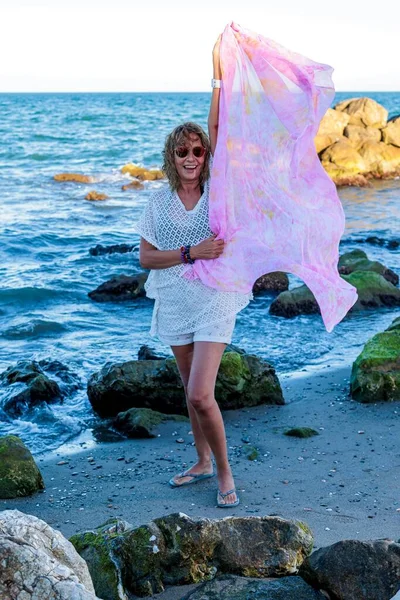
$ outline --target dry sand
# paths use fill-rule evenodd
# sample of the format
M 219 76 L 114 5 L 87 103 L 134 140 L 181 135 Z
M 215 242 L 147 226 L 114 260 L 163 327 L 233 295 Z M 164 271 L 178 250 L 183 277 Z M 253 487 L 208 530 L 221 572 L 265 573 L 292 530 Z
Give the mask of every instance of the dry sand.
M 111 517 L 121 517 L 137 526 L 162 515 L 180 511 L 192 517 L 220 518 L 229 515 L 274 515 L 306 521 L 313 530 L 316 548 L 344 539 L 400 538 L 400 496 L 399 489 L 400 455 L 400 403 L 363 405 L 351 400 L 348 394 L 351 367 L 336 370 L 327 368 L 311 373 L 306 371 L 299 376 L 280 377 L 286 406 L 264 406 L 223 412 L 232 467 L 241 503 L 236 509 L 221 510 L 216 505 L 217 478 L 213 478 L 178 489 L 170 488 L 167 482 L 174 474 L 191 465 L 197 459 L 189 423 L 166 423 L 160 429 L 160 437 L 143 440 L 122 440 L 116 443 L 102 443 L 90 449 L 78 445 L 80 452 L 59 451 L 38 461 L 46 486 L 46 491 L 29 498 L 0 501 L 0 510 L 15 509 L 38 516 L 68 537 L 74 533 L 96 527 Z M 312 427 L 320 433 L 317 437 L 298 439 L 283 435 L 284 430 L 296 426 Z M 192 586 L 179 586 L 156 596 L 161 600 L 179 600 Z M 255 461 L 248 460 L 244 451 L 249 444 L 258 448 L 261 457 Z

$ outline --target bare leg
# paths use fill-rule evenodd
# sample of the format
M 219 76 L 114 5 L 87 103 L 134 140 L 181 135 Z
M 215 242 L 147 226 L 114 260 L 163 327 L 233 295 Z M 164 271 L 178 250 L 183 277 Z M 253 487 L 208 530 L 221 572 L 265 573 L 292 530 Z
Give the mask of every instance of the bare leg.
M 187 470 L 190 473 L 212 473 L 213 469 L 211 459 L 211 449 L 201 429 L 197 416 L 196 411 L 188 401 L 187 390 L 193 355 L 194 343 L 182 346 L 173 346 L 171 347 L 177 362 L 178 367 L 184 387 L 187 405 L 197 453 L 199 458 L 197 463 Z M 181 478 L 176 475 L 173 479 L 178 485 L 190 481 L 190 474 L 186 477 Z
M 228 461 L 226 435 L 222 415 L 214 396 L 215 384 L 221 360 L 226 344 L 214 342 L 195 342 L 193 355 L 188 384 L 188 402 L 195 410 L 200 427 L 215 457 L 217 466 L 219 489 L 224 493 L 235 487 L 230 465 Z M 236 501 L 236 493 L 228 495 L 224 500 L 221 496 L 218 501 L 230 504 Z

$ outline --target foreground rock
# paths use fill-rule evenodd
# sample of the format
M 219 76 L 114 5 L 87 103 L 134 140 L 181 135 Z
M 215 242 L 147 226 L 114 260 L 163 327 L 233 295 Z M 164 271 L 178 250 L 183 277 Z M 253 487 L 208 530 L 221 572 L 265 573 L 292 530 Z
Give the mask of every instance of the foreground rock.
M 350 308 L 349 313 L 372 308 L 389 307 L 400 306 L 400 290 L 382 276 L 372 271 L 360 271 L 356 270 L 349 275 L 342 275 L 343 278 L 351 284 L 356 287 L 358 295 L 357 302 Z M 270 314 L 289 318 L 304 314 L 312 314 L 321 312 L 313 294 L 306 285 L 302 285 L 291 290 L 283 292 L 270 304 Z
M 181 600 L 326 600 L 326 596 L 315 590 L 310 586 L 300 577 L 284 577 L 277 579 L 265 579 L 245 578 L 232 575 L 226 575 L 200 585 L 197 589 L 184 596 Z
M 62 392 L 57 382 L 47 376 L 39 363 L 35 361 L 19 361 L 16 366 L 7 368 L 0 376 L 0 381 L 6 385 L 6 398 L 3 402 L 2 407 L 5 412 L 14 417 L 21 416 L 25 410 L 42 402 L 52 403 L 62 399 Z M 45 367 L 47 363 L 42 364 Z
M 169 421 L 186 422 L 190 420 L 183 415 L 168 415 L 146 408 L 132 408 L 127 411 L 119 413 L 112 423 L 114 427 L 129 437 L 134 438 L 150 438 L 157 437 L 158 427 L 162 422 Z
M 367 254 L 363 251 L 357 249 L 339 256 L 338 269 L 339 273 L 347 275 L 355 271 L 373 271 L 383 276 L 388 281 L 394 285 L 398 285 L 399 281 L 399 276 L 394 271 L 377 261 L 373 261 L 369 260 Z
M 400 317 L 397 317 L 386 331 L 377 334 L 367 342 L 362 351 L 353 364 L 350 382 L 350 391 L 353 398 L 360 402 L 369 403 L 400 400 Z
M 391 600 L 400 588 L 400 545 L 390 540 L 381 540 L 366 542 L 355 540 L 345 540 L 316 551 L 309 557 L 301 567 L 300 574 L 309 584 L 326 591 L 336 600 Z
M 71 540 L 80 554 L 85 558 L 92 576 L 96 592 L 102 598 L 121 598 L 121 596 L 110 596 L 110 590 L 115 589 L 115 582 L 120 582 L 127 593 L 146 596 L 163 591 L 165 585 L 176 585 L 202 582 L 221 573 L 231 573 L 248 577 L 276 577 L 295 573 L 311 551 L 313 539 L 308 527 L 303 524 L 274 517 L 227 517 L 220 520 L 192 519 L 181 512 L 156 519 L 148 524 L 134 529 L 123 523 L 110 524 L 89 532 L 73 536 Z M 107 580 L 98 581 L 99 565 L 104 565 L 102 573 L 107 573 Z
M 400 119 L 397 117 L 387 122 L 388 112 L 384 107 L 370 98 L 364 97 L 349 99 L 341 102 L 332 109 L 328 110 L 321 121 L 315 141 L 315 146 L 325 170 L 337 185 L 349 185 L 370 186 L 369 180 L 374 178 L 383 179 L 389 179 L 397 177 L 400 173 Z
M 87 390 L 89 399 L 95 411 L 102 417 L 114 416 L 131 408 L 149 408 L 167 414 L 187 414 L 186 404 L 183 387 L 175 359 L 169 358 L 161 360 L 144 360 L 115 364 L 106 363 L 101 370 L 90 377 Z M 222 358 L 216 384 L 216 398 L 222 410 L 254 406 L 265 403 L 272 404 L 285 404 L 280 384 L 273 367 L 261 358 L 236 352 L 225 352 Z
M 69 182 L 88 183 L 92 183 L 96 182 L 94 177 L 80 174 L 72 173 L 60 173 L 62 174 L 58 174 L 54 175 L 54 180 L 62 182 Z
M 86 200 L 91 201 L 103 201 L 109 199 L 109 196 L 106 194 L 97 192 L 95 190 L 89 191 L 85 197 Z
M 139 273 L 132 276 L 121 275 L 113 277 L 99 286 L 94 290 L 88 293 L 88 295 L 93 301 L 100 302 L 125 301 L 140 298 L 145 298 L 146 296 L 144 285 L 147 279 L 148 275 L 147 273 Z
M 1 566 L 0 589 L 0 598 L 6 599 L 33 600 L 96 600 L 93 586 L 89 572 L 84 561 L 75 550 L 72 544 L 43 521 L 33 516 L 24 514 L 16 510 L 7 510 L 0 513 L 0 562 Z
M 273 272 L 262 276 L 255 281 L 253 288 L 253 294 L 256 294 L 262 291 L 279 291 L 279 292 L 287 290 L 289 286 L 289 279 L 287 274 L 283 272 Z
M 44 489 L 45 485 L 41 474 L 29 450 L 18 436 L 8 435 L 0 438 L 0 498 L 5 499 L 9 499 L 28 496 L 33 494 L 40 490 Z

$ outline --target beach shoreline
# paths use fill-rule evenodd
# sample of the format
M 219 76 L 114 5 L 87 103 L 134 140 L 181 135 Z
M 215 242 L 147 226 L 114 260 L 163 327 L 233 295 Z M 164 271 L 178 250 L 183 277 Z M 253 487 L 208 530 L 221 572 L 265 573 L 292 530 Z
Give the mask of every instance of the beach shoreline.
M 41 518 L 68 538 L 75 533 L 97 527 L 112 517 L 119 517 L 136 526 L 170 513 L 182 512 L 192 517 L 222 518 L 228 516 L 273 515 L 305 521 L 314 533 L 316 549 L 343 539 L 400 539 L 400 500 L 398 492 L 400 457 L 398 434 L 399 403 L 365 405 L 352 401 L 348 393 L 351 366 L 339 369 L 325 368 L 313 372 L 280 377 L 286 406 L 261 406 L 224 412 L 224 416 L 230 459 L 241 504 L 233 510 L 221 510 L 216 505 L 217 478 L 213 478 L 181 489 L 171 489 L 167 482 L 177 472 L 194 463 L 196 455 L 189 423 L 167 422 L 160 427 L 160 437 L 98 444 L 74 453 L 58 451 L 36 459 L 46 485 L 46 490 L 31 497 L 0 501 L 0 510 L 15 509 Z M 284 431 L 293 427 L 311 427 L 320 432 L 318 436 L 302 439 L 285 436 Z M 183 586 L 154 597 L 168 600 L 181 598 L 191 586 Z M 256 446 L 260 458 L 253 462 L 246 457 L 246 446 Z

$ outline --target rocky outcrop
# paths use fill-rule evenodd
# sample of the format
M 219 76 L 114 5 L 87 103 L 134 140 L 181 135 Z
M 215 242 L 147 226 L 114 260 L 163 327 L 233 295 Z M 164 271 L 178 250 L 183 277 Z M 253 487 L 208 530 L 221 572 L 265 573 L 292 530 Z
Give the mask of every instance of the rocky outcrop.
M 29 450 L 18 436 L 11 435 L 0 437 L 0 498 L 7 499 L 29 496 L 40 490 L 44 489 L 45 485 L 41 474 Z
M 399 282 L 399 276 L 395 272 L 379 262 L 369 260 L 367 254 L 363 251 L 357 249 L 344 254 L 339 258 L 338 267 L 339 274 L 347 275 L 355 271 L 372 271 L 381 275 L 392 284 L 397 286 Z
M 254 284 L 253 289 L 253 294 L 256 294 L 262 291 L 276 291 L 280 292 L 288 289 L 289 285 L 289 281 L 287 273 L 282 272 L 271 272 L 273 273 L 266 274 L 258 278 Z
M 130 190 L 131 189 L 140 190 L 144 189 L 145 186 L 144 185 L 139 179 L 134 179 L 134 180 L 129 183 L 130 184 L 125 184 L 121 187 L 122 191 Z
M 163 591 L 165 585 L 177 585 L 205 581 L 219 574 L 228 573 L 249 577 L 279 577 L 296 573 L 304 559 L 312 550 L 313 537 L 307 526 L 298 522 L 285 520 L 278 517 L 229 517 L 219 520 L 205 519 L 192 519 L 181 512 L 156 519 L 148 524 L 132 529 L 123 528 L 121 532 L 110 535 L 101 529 L 72 536 L 71 540 L 81 555 L 85 557 L 97 594 L 103 598 L 112 598 L 96 585 L 96 575 L 100 564 L 107 564 L 108 580 L 120 581 L 126 592 L 140 596 L 147 596 Z
M 326 600 L 326 596 L 311 587 L 301 578 L 297 576 L 285 577 L 277 579 L 265 579 L 247 578 L 231 575 L 226 575 L 200 585 L 197 589 L 184 596 L 181 600 Z
M 97 192 L 94 190 L 91 191 L 86 194 L 85 198 L 86 200 L 91 201 L 103 201 L 109 199 L 109 195 Z
M 386 331 L 377 334 L 368 341 L 354 363 L 353 363 L 350 382 L 350 394 L 356 400 L 363 403 L 369 403 L 400 400 L 400 317 L 397 317 Z
M 157 429 L 160 424 L 166 421 L 188 422 L 190 420 L 183 415 L 168 415 L 146 408 L 132 408 L 124 412 L 119 413 L 113 422 L 113 426 L 130 438 L 150 438 L 157 437 Z
M 354 240 L 358 243 L 367 243 L 373 245 L 384 246 L 391 250 L 395 250 L 399 248 L 400 244 L 400 238 L 385 239 L 387 238 L 381 238 L 377 236 L 369 236 L 366 238 L 364 238 Z
M 126 301 L 141 298 L 146 298 L 144 286 L 148 276 L 148 273 L 138 273 L 132 276 L 120 275 L 114 277 L 100 285 L 94 290 L 88 293 L 88 295 L 93 301 L 100 302 Z
M 157 169 L 151 169 L 149 170 L 133 163 L 125 164 L 121 169 L 122 174 L 128 173 L 130 176 L 143 181 L 143 180 L 152 181 L 161 179 L 165 179 L 165 175 L 161 170 Z
M 0 588 L 0 598 L 6 599 L 35 600 L 39 598 L 43 600 L 96 600 L 96 596 L 88 569 L 84 561 L 75 550 L 72 544 L 43 521 L 33 516 L 24 514 L 17 510 L 7 510 L 0 513 L 0 563 L 1 567 Z
M 144 360 L 115 364 L 106 363 L 101 370 L 90 377 L 87 388 L 89 399 L 94 409 L 100 416 L 109 417 L 132 408 L 150 408 L 166 414 L 187 414 L 186 404 L 182 383 L 175 359 L 170 358 L 161 360 Z M 281 387 L 273 367 L 261 358 L 236 352 L 225 352 L 222 358 L 216 383 L 215 394 L 221 409 L 232 409 L 263 404 L 284 404 Z
M 96 246 L 89 249 L 89 254 L 92 256 L 97 256 L 104 255 L 108 254 L 121 253 L 121 254 L 130 252 L 138 247 L 133 244 L 117 244 L 106 246 L 100 245 L 102 244 L 97 244 Z
M 34 361 L 19 361 L 15 367 L 8 367 L 0 376 L 0 381 L 4 383 L 6 387 L 7 396 L 2 405 L 2 409 L 8 414 L 14 417 L 21 416 L 25 410 L 42 402 L 52 403 L 61 400 L 63 395 L 59 385 L 55 380 L 49 378 L 45 373 L 38 362 Z
M 62 174 L 58 174 L 54 175 L 54 180 L 62 182 L 69 182 L 88 183 L 92 183 L 96 182 L 94 177 L 80 174 L 72 173 L 60 173 Z
M 321 121 L 319 129 L 314 141 L 323 166 L 328 174 L 337 185 L 347 185 L 370 186 L 370 180 L 374 178 L 384 179 L 397 177 L 400 173 L 400 118 L 397 117 L 387 122 L 388 112 L 383 106 L 371 99 L 365 97 L 349 99 L 339 103 L 332 109 L 328 110 Z
M 138 353 L 138 360 L 158 360 L 167 358 L 167 356 L 155 351 L 154 349 L 146 345 L 143 345 L 139 348 Z
M 301 576 L 310 584 L 329 593 L 331 598 L 338 600 L 391 600 L 400 589 L 400 544 L 387 540 L 380 540 L 367 542 L 355 540 L 344 540 L 325 548 L 315 551 L 303 564 L 300 571 Z

